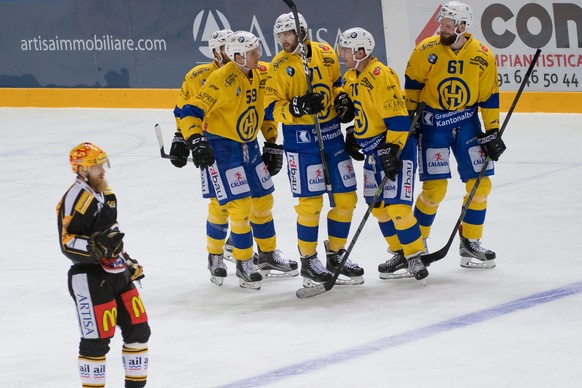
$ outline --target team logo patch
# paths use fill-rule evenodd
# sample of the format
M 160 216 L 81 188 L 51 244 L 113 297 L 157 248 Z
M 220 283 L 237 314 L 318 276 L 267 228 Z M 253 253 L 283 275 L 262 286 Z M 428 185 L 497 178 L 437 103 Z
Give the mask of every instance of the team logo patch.
M 248 181 L 243 167 L 240 166 L 226 171 L 226 176 L 227 182 L 233 195 L 243 194 L 250 191 Z
M 265 164 L 261 162 L 255 167 L 255 171 L 263 188 L 263 189 L 267 190 L 274 186 L 271 176 Z
M 376 77 L 377 76 L 380 74 L 380 67 L 376 67 L 373 71 L 373 73 Z
M 310 143 L 311 141 L 311 136 L 309 131 L 307 130 L 299 130 L 297 131 L 296 132 L 296 137 L 297 143 Z
M 432 64 L 435 64 L 438 58 L 439 57 L 435 54 L 430 54 L 428 57 L 428 62 Z
M 286 72 L 289 76 L 293 76 L 295 73 L 295 69 L 291 66 L 287 66 L 286 68 Z
M 450 170 L 449 163 L 450 152 L 448 148 L 428 148 L 426 152 L 426 157 L 427 173 L 432 175 L 435 174 L 448 174 Z
M 468 150 L 471 163 L 473 167 L 474 172 L 477 173 L 481 171 L 486 159 L 486 155 L 481 148 L 482 147 L 478 145 L 472 147 Z M 493 160 L 487 165 L 487 170 L 493 169 L 494 165 Z
M 210 181 L 213 187 L 217 200 L 224 200 L 227 198 L 227 194 L 224 188 L 224 185 L 219 172 L 217 168 L 216 161 L 213 165 L 207 168 L 208 173 Z
M 429 111 L 423 111 L 422 119 L 422 123 L 426 125 L 434 126 L 434 113 Z
M 325 190 L 325 181 L 322 164 L 317 164 L 313 165 L 307 167 L 308 190 L 311 192 L 316 192 Z
M 345 187 L 352 187 L 356 185 L 356 176 L 353 165 L 351 159 L 349 159 L 338 163 L 338 169 L 342 178 L 343 183 Z
M 378 187 L 377 183 L 374 176 L 374 172 L 372 170 L 364 169 L 364 196 L 367 197 L 373 197 Z
M 301 194 L 301 180 L 299 166 L 299 155 L 296 153 L 287 152 L 287 157 L 289 173 L 289 177 L 291 189 L 292 193 Z
M 403 165 L 401 173 L 402 177 L 401 182 L 400 199 L 407 201 L 413 201 L 413 185 L 414 177 L 413 162 L 409 160 L 403 160 Z

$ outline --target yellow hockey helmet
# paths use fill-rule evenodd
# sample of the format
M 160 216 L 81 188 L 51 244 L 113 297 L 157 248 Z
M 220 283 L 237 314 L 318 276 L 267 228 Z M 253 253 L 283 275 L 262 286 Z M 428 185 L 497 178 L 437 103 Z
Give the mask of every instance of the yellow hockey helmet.
M 80 165 L 87 168 L 97 165 L 101 165 L 106 164 L 109 168 L 109 162 L 107 154 L 99 147 L 89 142 L 84 142 L 73 148 L 70 152 L 69 158 L 73 172 L 78 173 Z

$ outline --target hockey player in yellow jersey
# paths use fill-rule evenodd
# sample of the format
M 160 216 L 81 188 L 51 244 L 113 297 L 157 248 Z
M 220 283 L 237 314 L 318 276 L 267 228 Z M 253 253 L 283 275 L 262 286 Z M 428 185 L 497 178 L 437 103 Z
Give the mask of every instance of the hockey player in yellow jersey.
M 202 186 L 203 196 L 215 201 L 227 211 L 226 215 L 214 217 L 210 213 L 207 226 L 209 257 L 209 266 L 215 283 L 221 284 L 227 270 L 217 271 L 218 260 L 224 266 L 222 259 L 223 245 L 226 234 L 226 222 L 230 217 L 234 257 L 241 286 L 259 290 L 262 277 L 252 262 L 253 250 L 253 235 L 249 224 L 253 222 L 256 237 L 261 240 L 260 248 L 266 253 L 274 253 L 276 243 L 274 226 L 271 209 L 273 202 L 272 193 L 274 189 L 270 174 L 262 159 L 257 139 L 258 132 L 263 124 L 264 112 L 264 84 L 258 71 L 260 52 L 259 41 L 253 34 L 240 30 L 230 36 L 225 46 L 225 51 L 231 61 L 211 74 L 196 96 L 187 101 L 182 109 L 180 127 L 192 154 L 195 165 L 202 169 Z
M 279 16 L 275 22 L 274 35 L 283 49 L 272 59 L 266 91 L 266 117 L 282 124 L 284 149 L 286 154 L 289 180 L 293 196 L 299 198 L 296 206 L 298 247 L 301 258 L 301 275 L 306 286 L 329 280 L 343 256 L 356 202 L 356 179 L 351 159 L 345 150 L 340 123 L 353 120 L 354 110 L 353 104 L 341 86 L 340 68 L 337 56 L 329 44 L 307 40 L 308 27 L 304 17 L 298 14 L 300 31 L 296 31 L 296 20 L 291 12 Z M 319 220 L 323 205 L 323 196 L 326 192 L 325 172 L 330 178 L 335 205 L 327 214 L 326 268 L 317 257 Z M 348 260 L 340 273 L 347 278 L 343 278 L 337 283 L 362 284 L 364 270 L 356 264 Z M 328 171 L 323 171 L 323 165 L 314 115 L 318 115 Z M 301 45 L 303 45 L 313 90 L 309 92 L 306 78 Z
M 375 46 L 374 37 L 364 28 L 356 27 L 345 30 L 338 38 L 336 50 L 348 69 L 344 75 L 344 88 L 354 103 L 356 112 L 353 126 L 348 127 L 346 139 L 346 148 L 354 159 L 364 160 L 364 197 L 369 204 L 386 174 L 389 179 L 371 213 L 377 218 L 382 233 L 395 257 L 379 265 L 380 278 L 387 279 L 414 276 L 418 281 L 429 275 L 421 259 L 424 247 L 419 226 L 412 209 L 416 168 L 417 166 L 416 138 L 409 136 L 410 122 L 397 75 L 390 68 L 371 55 Z
M 472 23 L 473 15 L 469 5 L 456 1 L 451 1 L 442 6 L 437 17 L 440 27 L 440 33 L 421 42 L 411 54 L 405 73 L 406 104 L 409 111 L 413 111 L 419 102 L 425 102 L 427 106 L 420 121 L 419 142 L 420 179 L 423 183 L 422 191 L 415 202 L 415 215 L 421 226 L 423 237 L 428 237 L 440 203 L 444 199 L 450 174 L 450 150 L 456 158 L 458 172 L 466 188 L 466 192 L 470 194 L 487 156 L 496 162 L 506 148 L 499 134 L 499 96 L 497 80 L 497 70 L 494 56 L 490 49 L 467 32 Z M 496 254 L 482 246 L 480 242 L 491 185 L 490 177 L 494 172 L 494 165 L 490 163 L 459 229 L 461 267 L 490 269 L 494 267 Z M 480 109 L 484 128 L 484 133 L 477 114 Z
M 186 102 L 195 96 L 204 85 L 208 77 L 215 71 L 231 61 L 225 50 L 227 40 L 233 32 L 229 29 L 212 32 L 208 42 L 209 48 L 214 57 L 213 62 L 196 66 L 186 74 L 174 111 L 177 123 L 177 129 L 172 144 L 170 152 L 172 164 L 180 168 L 186 165 L 190 151 L 186 145 L 180 126 L 180 118 L 182 109 Z M 225 242 L 228 229 L 228 211 L 225 205 L 220 205 L 215 198 L 211 198 L 208 207 L 207 232 L 207 245 L 209 252 L 209 269 L 212 281 L 217 284 L 222 284 L 222 278 L 226 276 L 227 267 L 224 263 L 224 249 L 228 258 L 232 258 L 232 241 L 231 237 Z M 272 223 L 272 217 L 252 217 L 251 226 L 260 229 L 253 234 L 260 252 L 255 255 L 255 261 L 261 270 L 261 274 L 288 277 L 297 275 L 297 263 L 284 258 L 278 249 L 272 249 L 276 244 L 276 240 L 274 227 L 263 228 L 263 222 Z M 264 145 L 262 157 L 271 175 L 276 175 L 283 166 L 282 146 L 276 144 L 277 136 L 277 124 L 271 121 L 263 121 L 261 131 L 266 141 Z M 252 203 L 259 202 L 256 206 L 260 209 L 265 206 L 270 208 L 262 213 L 270 213 L 272 205 L 271 196 L 264 198 L 253 198 Z M 264 82 L 268 68 L 268 63 L 259 61 L 258 70 Z M 267 232 L 261 234 L 261 229 Z

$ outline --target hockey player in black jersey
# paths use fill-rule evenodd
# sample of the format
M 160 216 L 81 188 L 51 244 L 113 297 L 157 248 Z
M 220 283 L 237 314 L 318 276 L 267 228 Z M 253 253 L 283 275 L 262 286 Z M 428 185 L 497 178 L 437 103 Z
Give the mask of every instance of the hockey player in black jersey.
M 109 165 L 107 154 L 97 146 L 87 142 L 74 147 L 70 153 L 70 162 L 77 179 L 63 196 L 57 207 L 57 218 L 60 246 L 64 255 L 73 262 L 68 274 L 68 289 L 75 302 L 81 334 L 78 363 L 82 387 L 105 387 L 106 357 L 116 326 L 120 327 L 123 339 L 122 355 L 125 372 L 125 388 L 140 388 L 146 385 L 148 366 L 148 349 L 147 344 L 150 334 L 147 314 L 133 281 L 143 278 L 143 268 L 123 250 L 124 233 L 120 232 L 117 223 L 117 204 L 116 197 L 107 184 L 104 167 Z

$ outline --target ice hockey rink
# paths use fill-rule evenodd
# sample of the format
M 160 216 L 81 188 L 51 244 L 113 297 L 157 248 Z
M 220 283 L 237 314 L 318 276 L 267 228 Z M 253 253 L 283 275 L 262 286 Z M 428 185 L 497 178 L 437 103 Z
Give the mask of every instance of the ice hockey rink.
M 582 212 L 582 114 L 531 114 L 519 113 L 519 104 L 503 135 L 508 149 L 496 166 L 483 243 L 497 252 L 497 268 L 487 271 L 462 269 L 459 264 L 457 239 L 445 259 L 430 266 L 426 284 L 412 279 L 386 281 L 378 278 L 377 265 L 389 258 L 375 218 L 369 219 L 350 257 L 365 268 L 365 285 L 352 287 L 338 286 L 321 296 L 300 300 L 295 295 L 302 278 L 264 280 L 260 291 L 240 289 L 232 263 L 222 288 L 209 282 L 205 241 L 206 200 L 201 199 L 199 171 L 191 164 L 179 170 L 160 157 L 153 124 L 161 124 L 168 150 L 174 126 L 171 110 L 95 109 L 0 109 L 0 232 L 2 244 L 0 275 L 0 388 L 39 387 L 64 388 L 81 386 L 76 366 L 79 336 L 73 301 L 67 292 L 66 275 L 70 262 L 60 252 L 54 207 L 75 178 L 67 161 L 70 148 L 84 141 L 94 142 L 109 154 L 111 165 L 107 178 L 118 197 L 119 219 L 127 251 L 144 265 L 146 275 L 140 290 L 152 328 L 148 387 L 170 388 L 203 387 L 579 387 L 582 380 L 582 258 L 580 241 Z M 294 203 L 284 172 L 274 177 L 276 187 L 274 211 L 279 247 L 288 258 L 298 260 L 295 238 Z M 437 250 L 444 245 L 459 214 L 464 186 L 455 174 L 435 222 L 428 249 Z M 107 387 L 122 387 L 121 342 L 119 331 L 112 341 L 107 366 Z M 361 199 L 355 211 L 351 236 L 365 213 L 366 207 Z M 360 183 L 362 162 L 355 162 Z M 322 243 L 326 231 L 324 222 L 319 234 Z

